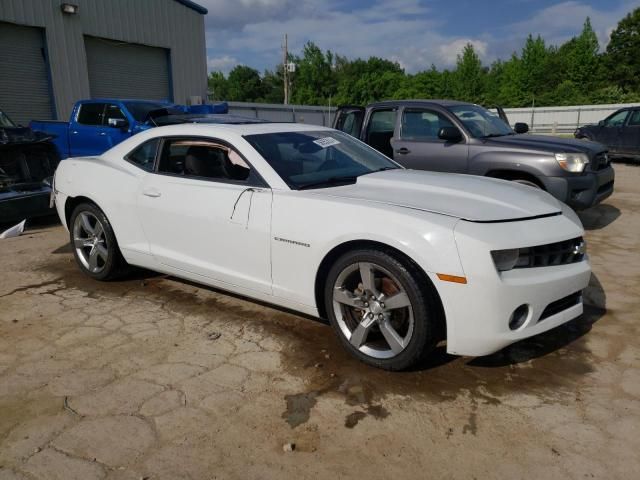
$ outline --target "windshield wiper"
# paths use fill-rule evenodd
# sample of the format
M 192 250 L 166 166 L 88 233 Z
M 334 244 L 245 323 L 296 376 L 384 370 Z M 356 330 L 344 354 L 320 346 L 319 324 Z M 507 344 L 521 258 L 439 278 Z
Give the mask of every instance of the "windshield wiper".
M 335 177 L 330 177 L 321 181 L 307 183 L 302 185 L 298 187 L 298 190 L 304 190 L 318 187 L 327 186 L 332 186 L 338 184 L 345 183 L 349 183 L 357 181 L 358 176 L 333 176 Z

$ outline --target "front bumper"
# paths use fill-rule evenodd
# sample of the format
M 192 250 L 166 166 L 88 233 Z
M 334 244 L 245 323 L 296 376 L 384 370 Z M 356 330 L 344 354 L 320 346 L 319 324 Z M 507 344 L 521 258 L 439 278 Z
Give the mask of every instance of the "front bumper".
M 597 205 L 613 193 L 615 174 L 614 170 L 610 165 L 606 168 L 601 170 L 587 172 L 583 175 L 564 177 L 550 177 L 542 178 L 547 191 L 557 198 L 575 209 L 579 210 L 588 208 Z
M 584 233 L 578 219 L 569 211 L 568 214 L 526 221 L 485 224 L 460 221 L 455 228 L 456 241 L 467 281 L 467 285 L 444 282 L 434 279 L 441 297 L 447 321 L 447 352 L 454 354 L 476 356 L 491 354 L 515 342 L 544 332 L 578 317 L 584 311 L 580 292 L 587 287 L 591 274 L 591 268 L 588 260 L 561 266 L 516 269 L 499 273 L 496 269 L 490 254 L 491 250 L 542 245 L 577 237 Z M 525 323 L 519 328 L 511 330 L 509 323 L 512 313 L 521 305 L 528 305 L 528 314 Z M 571 304 L 560 303 L 560 308 L 552 308 L 567 297 L 576 299 Z

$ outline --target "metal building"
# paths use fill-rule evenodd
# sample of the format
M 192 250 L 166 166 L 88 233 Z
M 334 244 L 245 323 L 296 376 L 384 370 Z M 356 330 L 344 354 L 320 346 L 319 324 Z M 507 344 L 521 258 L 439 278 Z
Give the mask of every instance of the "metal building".
M 67 119 L 75 101 L 85 98 L 113 97 L 154 99 L 186 104 L 192 96 L 206 99 L 207 81 L 204 19 L 207 9 L 187 0 L 0 0 L 0 108 L 16 121 L 25 124 L 34 119 Z

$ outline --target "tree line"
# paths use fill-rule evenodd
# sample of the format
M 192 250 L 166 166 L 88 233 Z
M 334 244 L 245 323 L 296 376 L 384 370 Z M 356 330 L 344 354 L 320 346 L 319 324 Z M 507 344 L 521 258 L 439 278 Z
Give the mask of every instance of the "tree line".
M 290 103 L 310 105 L 362 105 L 377 100 L 420 98 L 449 98 L 492 106 L 515 107 L 640 102 L 640 7 L 621 20 L 612 32 L 606 49 L 602 52 L 589 18 L 584 23 L 581 33 L 560 46 L 550 45 L 541 37 L 529 35 L 520 53 L 514 52 L 508 60 L 496 60 L 489 66 L 483 65 L 472 44 L 467 44 L 457 58 L 455 68 L 438 70 L 433 64 L 426 70 L 413 74 L 406 73 L 398 63 L 378 57 L 352 60 L 329 51 L 323 51 L 311 41 L 306 44 L 299 55 L 290 54 L 289 61 L 296 65 L 296 70 L 291 75 Z M 283 103 L 283 64 L 262 73 L 246 65 L 238 65 L 226 75 L 218 71 L 209 74 L 210 99 L 217 100 L 273 103 Z

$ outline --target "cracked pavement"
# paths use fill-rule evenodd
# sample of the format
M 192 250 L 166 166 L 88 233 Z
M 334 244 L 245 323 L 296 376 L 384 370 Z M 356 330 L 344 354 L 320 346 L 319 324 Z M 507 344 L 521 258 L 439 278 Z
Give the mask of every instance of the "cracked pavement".
M 390 373 L 368 368 L 345 354 L 327 324 L 194 284 L 148 272 L 138 272 L 124 281 L 101 283 L 81 275 L 73 260 L 66 232 L 57 224 L 27 230 L 22 237 L 0 241 L 0 419 L 0 479 L 164 479 L 373 478 L 461 478 L 640 478 L 640 346 L 638 322 L 640 307 L 640 167 L 617 165 L 616 193 L 602 205 L 581 214 L 594 270 L 583 317 L 550 332 L 519 343 L 488 357 L 473 359 L 446 355 L 442 349 L 412 372 Z

